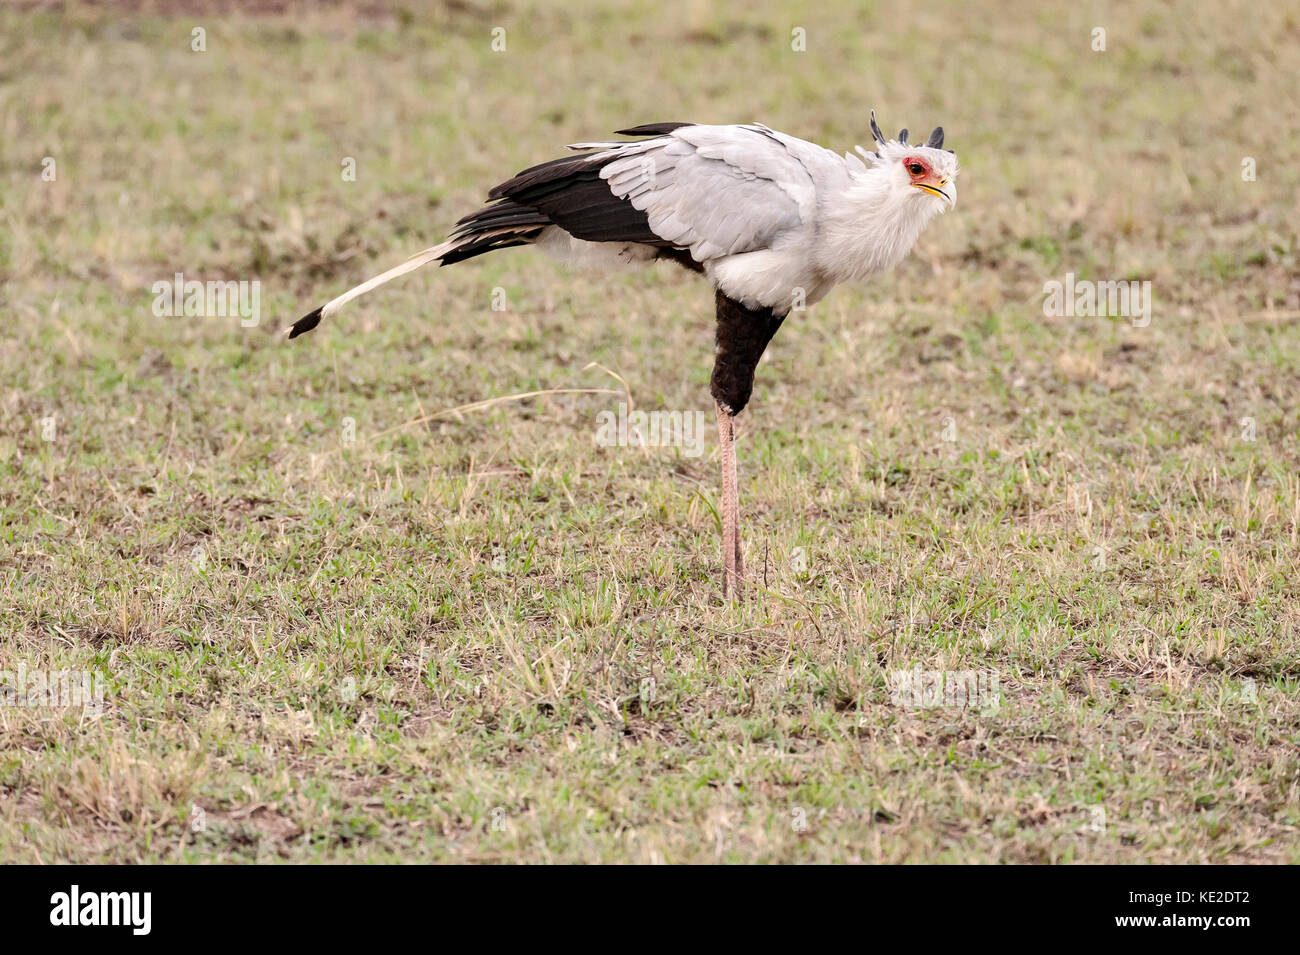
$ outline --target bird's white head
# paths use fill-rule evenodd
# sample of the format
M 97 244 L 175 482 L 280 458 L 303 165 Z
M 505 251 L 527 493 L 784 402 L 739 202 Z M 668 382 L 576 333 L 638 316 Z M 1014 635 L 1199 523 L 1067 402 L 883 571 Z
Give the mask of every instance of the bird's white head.
M 895 140 L 886 140 L 879 127 L 872 110 L 870 125 L 876 144 L 876 152 L 869 152 L 857 146 L 857 151 L 871 164 L 868 173 L 878 186 L 886 186 L 889 197 L 899 203 L 910 203 L 913 209 L 926 212 L 925 219 L 956 204 L 956 179 L 960 171 L 954 152 L 943 148 L 944 135 L 942 127 L 936 127 L 925 144 L 908 144 L 908 129 L 902 129 Z
M 823 205 L 819 229 L 822 243 L 816 254 L 819 269 L 834 281 L 855 281 L 895 267 L 908 252 L 930 221 L 956 203 L 957 156 L 943 147 L 943 128 L 936 128 L 925 144 L 909 144 L 906 128 L 893 140 L 886 140 L 871 113 L 871 128 L 876 144 L 873 152 L 856 147 L 864 162 L 851 155 L 845 157 L 850 173 L 848 186 Z

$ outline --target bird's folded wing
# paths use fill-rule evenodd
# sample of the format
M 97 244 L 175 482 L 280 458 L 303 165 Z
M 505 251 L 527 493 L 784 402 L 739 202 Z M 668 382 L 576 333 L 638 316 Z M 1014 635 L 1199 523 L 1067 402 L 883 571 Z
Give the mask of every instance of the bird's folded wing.
M 649 228 L 665 242 L 689 250 L 696 261 L 703 262 L 723 256 L 769 248 L 780 238 L 810 224 L 816 200 L 815 185 L 806 167 L 761 126 L 684 126 L 661 138 L 634 144 L 620 144 L 619 155 L 602 165 L 599 173 L 616 196 L 626 199 L 647 215 Z

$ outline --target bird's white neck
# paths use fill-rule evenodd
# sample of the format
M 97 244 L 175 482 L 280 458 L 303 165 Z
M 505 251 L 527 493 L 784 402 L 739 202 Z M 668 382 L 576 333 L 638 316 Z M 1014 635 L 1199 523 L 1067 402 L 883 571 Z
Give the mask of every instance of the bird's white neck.
M 816 259 L 818 269 L 835 282 L 858 281 L 896 266 L 908 253 L 926 226 L 942 208 L 941 204 L 909 188 L 899 188 L 889 179 L 889 170 L 877 166 L 853 177 L 849 187 L 828 198 L 820 209 L 819 248 Z

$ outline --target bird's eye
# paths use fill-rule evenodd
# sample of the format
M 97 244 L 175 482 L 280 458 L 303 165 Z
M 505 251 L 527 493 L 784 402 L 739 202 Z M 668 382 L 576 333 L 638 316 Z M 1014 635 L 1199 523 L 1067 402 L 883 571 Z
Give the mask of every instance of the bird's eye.
M 920 164 L 915 162 L 908 165 L 908 170 L 912 176 L 921 176 L 924 172 L 924 167 Z

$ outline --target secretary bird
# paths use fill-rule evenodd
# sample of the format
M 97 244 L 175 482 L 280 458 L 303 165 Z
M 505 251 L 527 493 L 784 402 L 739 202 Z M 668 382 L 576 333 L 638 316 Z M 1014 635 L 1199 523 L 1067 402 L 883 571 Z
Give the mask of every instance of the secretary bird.
M 308 332 L 350 300 L 436 260 L 445 266 L 497 249 L 531 244 L 575 264 L 621 266 L 666 259 L 704 275 L 715 288 L 716 348 L 711 380 L 719 436 L 722 477 L 723 594 L 739 595 L 743 579 L 734 420 L 750 400 L 757 362 L 789 312 L 820 301 L 837 283 L 860 280 L 894 267 L 904 258 L 932 217 L 955 204 L 956 155 L 943 148 L 943 129 L 938 126 L 924 145 L 908 145 L 906 128 L 887 142 L 871 112 L 870 126 L 876 149 L 843 155 L 761 125 L 701 125 L 677 122 L 655 123 L 617 131 L 629 141 L 580 143 L 567 147 L 583 153 L 530 167 L 489 191 L 489 205 L 461 219 L 448 240 L 349 290 L 292 324 L 289 339 Z

